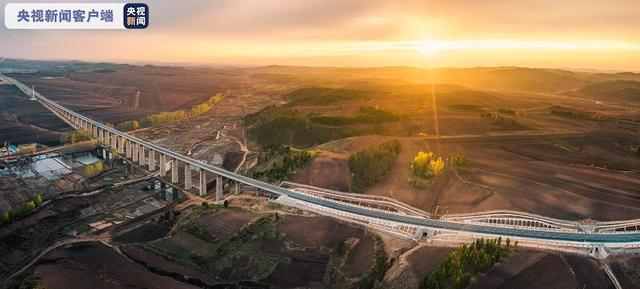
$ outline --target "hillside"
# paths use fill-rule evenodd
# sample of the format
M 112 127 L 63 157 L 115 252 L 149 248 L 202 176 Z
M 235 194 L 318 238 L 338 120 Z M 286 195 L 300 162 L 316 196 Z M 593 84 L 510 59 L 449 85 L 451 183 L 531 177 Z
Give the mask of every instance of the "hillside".
M 577 91 L 578 96 L 617 102 L 640 102 L 640 81 L 626 80 L 612 80 L 608 81 L 600 82 L 584 86 Z

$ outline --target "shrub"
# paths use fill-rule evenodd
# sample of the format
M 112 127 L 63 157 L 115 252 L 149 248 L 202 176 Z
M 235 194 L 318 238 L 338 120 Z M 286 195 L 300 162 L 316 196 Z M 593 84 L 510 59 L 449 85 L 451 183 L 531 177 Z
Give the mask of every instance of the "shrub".
M 43 203 L 43 199 L 41 195 L 37 195 L 35 199 L 34 200 L 34 201 L 37 207 L 38 205 L 38 207 Z
M 9 212 L 8 211 L 4 211 L 1 216 L 0 219 L 0 224 L 4 224 L 8 222 L 10 220 L 11 216 Z
M 392 168 L 400 151 L 401 146 L 399 140 L 392 140 L 367 148 L 356 153 L 351 156 L 348 161 L 349 168 L 351 179 L 350 186 L 350 190 L 354 192 L 364 192 L 372 185 L 382 180 Z
M 471 160 L 466 157 L 462 155 L 456 154 L 455 154 L 451 156 L 451 164 L 455 166 L 462 167 L 469 167 L 471 164 Z

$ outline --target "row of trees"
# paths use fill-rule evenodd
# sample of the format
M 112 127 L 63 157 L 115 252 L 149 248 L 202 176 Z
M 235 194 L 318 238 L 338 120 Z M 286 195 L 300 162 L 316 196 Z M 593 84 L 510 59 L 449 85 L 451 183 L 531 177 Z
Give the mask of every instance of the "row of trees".
M 0 215 L 0 225 L 8 224 L 11 220 L 25 216 L 32 212 L 43 203 L 43 199 L 41 195 L 37 195 L 34 199 L 26 201 L 19 207 L 3 211 Z
M 371 186 L 377 183 L 383 179 L 391 169 L 395 163 L 401 148 L 401 143 L 397 140 L 391 140 L 362 150 L 354 154 L 349 158 L 348 163 L 351 178 L 350 185 L 350 190 L 354 192 L 364 192 Z
M 424 188 L 434 180 L 445 168 L 445 162 L 442 157 L 437 157 L 433 152 L 429 151 L 419 151 L 413 159 L 411 166 L 412 176 L 409 181 L 415 187 L 420 188 Z
M 178 121 L 203 114 L 214 105 L 222 99 L 222 94 L 216 94 L 203 103 L 195 105 L 188 111 L 181 110 L 166 112 L 161 112 L 141 118 L 140 120 L 132 120 L 123 122 L 117 125 L 116 128 L 123 131 L 130 131 L 146 127 L 172 122 Z
M 469 284 L 471 278 L 477 274 L 486 272 L 494 266 L 498 262 L 509 254 L 511 245 L 508 238 L 505 245 L 502 244 L 502 238 L 497 239 L 478 239 L 468 246 L 464 245 L 450 253 L 443 263 L 440 264 L 437 269 L 430 274 L 424 277 L 420 286 L 421 289 L 459 289 L 466 288 Z

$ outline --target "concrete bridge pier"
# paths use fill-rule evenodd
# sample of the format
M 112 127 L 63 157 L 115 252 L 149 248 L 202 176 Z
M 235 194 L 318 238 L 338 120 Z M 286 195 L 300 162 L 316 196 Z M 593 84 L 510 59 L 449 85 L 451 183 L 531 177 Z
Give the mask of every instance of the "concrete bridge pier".
M 110 145 L 112 150 L 116 151 L 117 149 L 117 144 L 116 135 L 113 133 L 109 133 L 110 137 Z
M 150 171 L 154 171 L 155 169 L 155 163 L 156 165 L 155 158 L 155 150 L 154 152 L 151 148 L 149 151 L 149 155 L 148 170 Z
M 145 147 L 141 145 L 139 147 L 138 153 L 139 151 L 138 164 L 141 165 L 141 166 L 145 164 Z
M 240 182 L 236 181 L 235 182 L 234 194 L 237 195 L 239 194 L 239 183 Z
M 102 144 L 106 144 L 108 143 L 107 140 L 107 135 L 105 130 L 101 130 L 101 136 L 100 140 Z
M 166 176 L 166 155 L 161 153 L 160 154 L 160 177 L 162 177 Z
M 173 158 L 171 162 L 171 182 L 174 183 L 178 183 L 179 179 L 178 168 L 178 163 L 179 161 L 177 159 Z
M 125 146 L 126 154 L 126 158 L 131 159 L 132 157 L 132 143 L 130 141 L 126 140 L 125 141 Z
M 191 164 L 185 163 L 184 170 L 185 180 L 184 187 L 185 185 L 185 190 L 190 190 L 192 187 Z
M 124 154 L 125 150 L 124 146 L 126 142 L 127 141 L 123 138 L 122 137 L 118 137 L 117 148 L 117 152 L 122 155 Z
M 199 183 L 199 195 L 201 196 L 205 196 L 207 192 L 207 180 L 206 171 L 202 169 L 199 169 L 200 176 Z
M 221 175 L 216 175 L 216 201 L 219 201 L 223 199 L 223 191 L 224 181 Z
M 132 146 L 132 160 L 134 163 L 139 161 L 138 160 L 139 155 L 138 150 L 139 146 L 138 143 L 133 143 Z

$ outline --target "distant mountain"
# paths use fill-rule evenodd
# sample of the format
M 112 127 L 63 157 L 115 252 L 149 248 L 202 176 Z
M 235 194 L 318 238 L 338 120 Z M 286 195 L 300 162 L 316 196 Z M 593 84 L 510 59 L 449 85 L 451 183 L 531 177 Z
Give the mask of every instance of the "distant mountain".
M 321 67 L 266 66 L 253 69 L 254 74 L 287 76 L 302 79 L 316 79 L 324 77 L 343 80 L 366 79 L 401 81 L 407 81 L 415 83 L 428 83 L 453 84 L 475 89 L 488 89 L 518 91 L 545 92 L 557 92 L 577 89 L 593 82 L 605 80 L 598 78 L 594 80 L 591 73 L 578 72 L 556 69 L 545 69 L 514 67 L 485 67 L 463 68 L 436 68 L 432 70 L 422 68 L 406 67 L 351 68 Z
M 591 83 L 590 74 L 556 69 L 544 69 L 513 67 L 496 67 L 494 68 L 442 68 L 435 71 L 437 73 L 436 77 L 440 83 L 454 83 L 470 87 L 482 89 L 490 89 L 535 92 L 556 92 L 575 89 Z
M 610 80 L 587 85 L 577 90 L 575 95 L 589 98 L 621 102 L 640 102 L 640 81 L 628 80 Z

